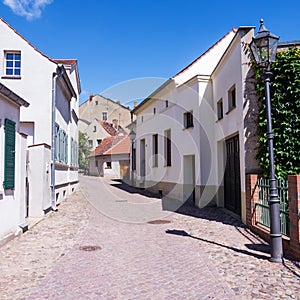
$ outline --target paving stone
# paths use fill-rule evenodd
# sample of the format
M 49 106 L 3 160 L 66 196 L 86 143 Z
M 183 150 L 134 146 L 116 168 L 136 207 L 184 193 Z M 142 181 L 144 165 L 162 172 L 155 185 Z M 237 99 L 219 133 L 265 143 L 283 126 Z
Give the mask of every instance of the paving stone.
M 105 179 L 85 177 L 81 179 L 82 190 L 75 193 L 61 204 L 58 211 L 49 213 L 44 219 L 29 231 L 0 248 L 0 299 L 120 299 L 223 299 L 300 299 L 300 272 L 299 265 L 286 259 L 282 265 L 269 262 L 268 246 L 262 240 L 247 229 L 243 224 L 224 209 L 210 207 L 199 209 L 186 205 L 177 212 L 157 212 L 157 205 L 161 201 L 149 194 L 140 195 L 138 190 L 131 189 L 130 193 L 115 187 L 116 183 Z M 130 221 L 132 211 L 126 211 L 130 202 L 147 204 L 147 200 L 155 213 L 146 211 L 145 215 Z M 156 214 L 172 222 L 164 224 L 148 224 L 147 220 Z M 83 246 L 99 247 L 97 251 L 83 251 Z M 113 209 L 123 209 L 122 214 L 115 213 L 108 215 Z M 113 208 L 104 207 L 103 203 L 108 206 L 111 201 Z M 131 200 L 121 203 L 116 200 L 127 199 Z M 142 213 L 138 207 L 137 212 Z

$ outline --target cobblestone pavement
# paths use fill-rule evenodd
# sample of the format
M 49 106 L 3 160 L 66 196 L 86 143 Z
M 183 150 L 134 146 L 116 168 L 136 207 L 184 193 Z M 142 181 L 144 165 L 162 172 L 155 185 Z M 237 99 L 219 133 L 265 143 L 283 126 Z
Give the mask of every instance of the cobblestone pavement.
M 160 213 L 157 207 L 162 206 L 161 200 L 147 194 L 139 195 L 132 189 L 124 191 L 118 183 L 98 178 L 82 177 L 81 182 L 82 189 L 61 203 L 58 212 L 50 212 L 41 222 L 24 234 L 0 248 L 0 299 L 165 299 L 300 299 L 300 266 L 288 260 L 281 264 L 268 262 L 268 246 L 225 210 L 218 208 L 195 209 L 187 205 L 175 213 L 165 211 Z M 142 211 L 148 204 L 153 213 L 145 212 L 143 217 Z M 160 219 L 166 222 L 146 222 L 150 220 Z M 122 212 L 115 213 L 116 209 Z

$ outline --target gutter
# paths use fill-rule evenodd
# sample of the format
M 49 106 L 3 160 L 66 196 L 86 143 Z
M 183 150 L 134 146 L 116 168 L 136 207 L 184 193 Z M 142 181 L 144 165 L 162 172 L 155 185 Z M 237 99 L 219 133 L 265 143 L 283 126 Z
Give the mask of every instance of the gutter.
M 52 86 L 52 135 L 51 156 L 51 209 L 55 211 L 57 211 L 55 195 L 55 164 L 56 144 L 56 131 L 55 133 L 56 123 L 56 83 L 58 78 L 62 76 L 65 72 L 65 68 L 58 66 L 57 69 L 56 73 L 53 73 Z

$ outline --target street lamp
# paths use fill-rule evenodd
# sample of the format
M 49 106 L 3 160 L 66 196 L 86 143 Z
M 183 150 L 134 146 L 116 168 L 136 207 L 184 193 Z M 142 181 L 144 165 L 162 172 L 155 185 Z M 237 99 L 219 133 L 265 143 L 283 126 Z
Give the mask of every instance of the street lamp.
M 135 155 L 134 142 L 136 138 L 136 134 L 134 130 L 132 129 L 129 134 L 129 135 L 131 142 L 131 185 L 133 186 L 134 177 L 135 161 L 134 162 L 135 158 Z
M 250 44 L 250 48 L 257 65 L 263 68 L 264 79 L 265 83 L 265 94 L 267 117 L 267 132 L 269 153 L 270 169 L 270 190 L 268 202 L 269 202 L 270 214 L 270 238 L 271 256 L 270 261 L 275 262 L 282 262 L 282 237 L 280 227 L 280 202 L 276 185 L 274 166 L 274 155 L 273 142 L 274 136 L 272 130 L 271 108 L 270 93 L 270 89 L 269 84 L 272 73 L 270 70 L 271 64 L 275 61 L 277 48 L 279 37 L 271 33 L 266 28 L 262 19 L 260 21 L 260 27 L 258 32 Z

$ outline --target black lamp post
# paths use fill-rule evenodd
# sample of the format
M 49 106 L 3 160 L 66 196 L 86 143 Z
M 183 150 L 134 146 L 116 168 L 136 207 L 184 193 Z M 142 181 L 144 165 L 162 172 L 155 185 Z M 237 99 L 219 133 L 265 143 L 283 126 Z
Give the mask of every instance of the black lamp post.
M 136 138 L 136 134 L 134 130 L 132 129 L 129 134 L 131 142 L 131 185 L 133 186 L 134 177 L 135 161 L 134 146 L 134 142 Z
M 259 31 L 250 44 L 251 51 L 258 65 L 263 69 L 265 84 L 265 95 L 267 115 L 267 132 L 269 153 L 270 169 L 270 190 L 268 202 L 269 202 L 270 214 L 270 236 L 271 256 L 270 261 L 275 262 L 282 262 L 282 257 L 283 253 L 282 248 L 282 238 L 280 226 L 280 202 L 276 185 L 274 166 L 274 155 L 273 142 L 274 136 L 272 130 L 271 108 L 270 93 L 270 89 L 269 84 L 272 73 L 270 70 L 271 63 L 275 62 L 277 48 L 279 37 L 271 33 L 265 27 L 262 19 L 261 18 Z

